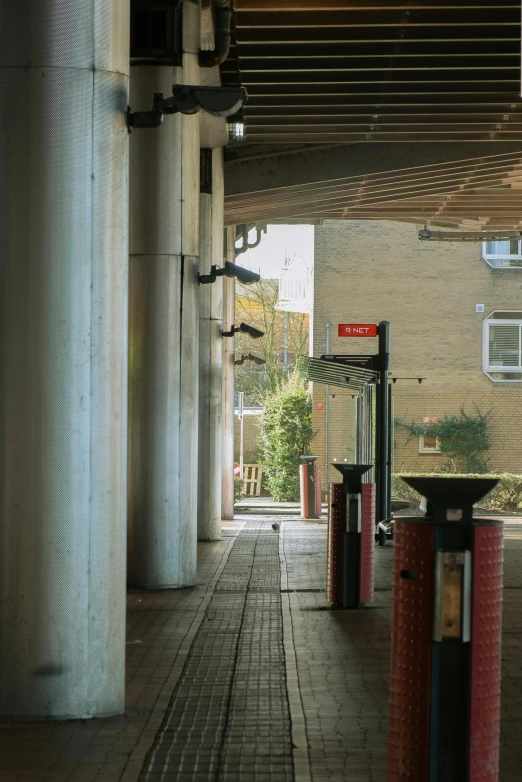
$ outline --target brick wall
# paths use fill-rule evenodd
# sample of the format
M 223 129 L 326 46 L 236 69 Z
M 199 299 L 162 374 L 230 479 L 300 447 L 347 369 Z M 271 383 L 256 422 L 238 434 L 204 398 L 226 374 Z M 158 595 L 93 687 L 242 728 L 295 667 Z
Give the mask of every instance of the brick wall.
M 492 270 L 481 258 L 482 245 L 478 243 L 442 243 L 420 242 L 417 238 L 418 227 L 400 223 L 369 221 L 328 221 L 315 229 L 315 250 L 313 355 L 319 356 L 325 352 L 326 323 L 331 323 L 331 353 L 377 352 L 377 340 L 338 338 L 336 324 L 344 322 L 376 323 L 387 319 L 391 324 L 391 372 L 398 377 L 422 376 L 428 378 L 420 385 L 415 381 L 399 381 L 393 386 L 396 418 L 422 423 L 423 417 L 458 413 L 462 407 L 471 414 L 476 406 L 483 412 L 492 410 L 490 464 L 493 470 L 522 472 L 522 428 L 520 418 L 522 383 L 493 383 L 482 371 L 482 346 L 483 320 L 493 309 L 522 311 L 522 270 Z M 354 402 L 346 391 L 330 387 L 330 427 L 330 458 L 354 458 Z M 445 458 L 439 455 L 419 455 L 419 438 L 412 438 L 406 445 L 407 433 L 397 428 L 395 435 L 395 468 L 406 470 L 431 470 L 441 465 Z M 315 384 L 313 395 L 314 450 L 321 458 L 324 475 L 325 432 L 325 387 Z M 484 313 L 476 313 L 476 304 L 484 304 Z

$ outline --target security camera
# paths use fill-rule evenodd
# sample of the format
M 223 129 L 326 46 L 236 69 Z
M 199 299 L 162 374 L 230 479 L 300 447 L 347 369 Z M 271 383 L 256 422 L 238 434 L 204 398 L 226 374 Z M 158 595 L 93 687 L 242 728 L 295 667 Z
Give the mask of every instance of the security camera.
M 254 362 L 254 363 L 258 365 L 262 365 L 266 364 L 266 360 L 262 357 L 257 354 L 252 353 L 248 354 L 247 359 Z
M 224 271 L 225 276 L 230 277 L 236 277 L 242 284 L 247 285 L 259 282 L 261 275 L 231 262 L 226 261 Z
M 247 334 L 254 339 L 258 339 L 264 336 L 265 334 L 264 332 L 249 325 L 243 322 L 242 322 L 237 330 Z
M 242 354 L 240 359 L 235 360 L 234 364 L 239 366 L 243 365 L 245 361 L 252 361 L 258 365 L 263 365 L 267 363 L 264 358 L 258 355 L 253 353 L 249 353 L 248 355 Z
M 236 114 L 241 108 L 246 101 L 248 96 L 245 88 L 241 87 L 220 87 L 196 86 L 191 88 L 194 99 L 202 110 L 217 117 L 227 117 Z M 173 92 L 176 88 L 174 85 Z
M 159 91 L 153 94 L 152 110 L 142 112 L 133 112 L 129 109 L 127 113 L 127 123 L 129 128 L 151 128 L 158 127 L 162 124 L 164 115 L 177 113 L 188 114 L 194 114 L 202 110 L 216 117 L 226 117 L 236 114 L 247 100 L 248 96 L 246 89 L 242 87 L 183 85 L 172 85 L 172 96 L 165 97 Z
M 206 275 L 199 275 L 198 280 L 200 284 L 210 284 L 215 282 L 218 276 L 226 276 L 230 278 L 235 277 L 244 285 L 252 284 L 260 280 L 260 274 L 251 271 L 231 262 L 226 261 L 224 267 L 220 268 L 214 265 L 211 268 L 210 274 Z

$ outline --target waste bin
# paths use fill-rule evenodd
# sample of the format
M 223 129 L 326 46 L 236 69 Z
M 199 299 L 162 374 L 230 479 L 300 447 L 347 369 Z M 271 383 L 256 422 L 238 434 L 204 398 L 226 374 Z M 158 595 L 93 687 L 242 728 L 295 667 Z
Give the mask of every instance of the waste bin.
M 372 507 L 373 489 L 363 489 L 362 476 L 372 467 L 368 465 L 340 464 L 333 463 L 343 476 L 343 484 L 330 483 L 327 558 L 327 601 L 340 608 L 358 608 L 362 603 L 370 600 L 373 593 L 374 504 Z M 363 491 L 366 501 L 364 514 L 361 505 Z
M 404 477 L 405 481 L 427 498 L 427 516 L 396 518 L 390 708 L 388 780 L 394 782 L 407 778 L 420 782 L 497 782 L 499 750 L 503 538 L 501 522 L 473 517 L 472 506 L 497 483 L 496 479 Z

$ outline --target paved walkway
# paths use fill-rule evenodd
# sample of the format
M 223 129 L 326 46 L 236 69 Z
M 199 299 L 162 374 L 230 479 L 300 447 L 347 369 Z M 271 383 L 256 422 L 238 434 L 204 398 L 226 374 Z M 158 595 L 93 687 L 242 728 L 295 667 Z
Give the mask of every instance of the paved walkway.
M 109 720 L 0 726 L 0 778 L 1 782 L 246 782 L 382 782 L 386 779 L 387 681 L 389 671 L 392 546 L 377 550 L 376 600 L 373 607 L 357 612 L 329 611 L 324 602 L 326 524 L 301 521 L 284 516 L 256 519 L 249 515 L 225 524 L 223 541 L 200 545 L 198 584 L 195 588 L 169 592 L 130 592 L 128 616 L 127 715 Z M 501 782 L 521 782 L 522 674 L 522 522 L 508 519 L 506 525 Z

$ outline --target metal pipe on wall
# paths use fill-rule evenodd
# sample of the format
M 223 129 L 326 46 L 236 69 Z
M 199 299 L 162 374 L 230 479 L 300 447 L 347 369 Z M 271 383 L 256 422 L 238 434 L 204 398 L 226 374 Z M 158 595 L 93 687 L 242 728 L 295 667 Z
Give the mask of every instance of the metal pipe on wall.
M 200 285 L 200 367 L 199 402 L 199 456 L 198 479 L 198 540 L 219 540 L 221 535 L 222 455 L 223 433 L 223 392 L 222 387 L 223 357 L 223 277 L 218 277 L 214 284 Z M 209 274 L 212 265 L 222 266 L 224 253 L 224 189 L 223 152 L 221 148 L 211 151 L 212 159 L 212 193 L 200 193 L 200 273 Z
M 0 486 L 0 719 L 25 720 L 101 717 L 121 713 L 124 708 L 125 639 L 125 566 L 127 323 L 127 275 L 128 135 L 125 116 L 128 101 L 129 9 L 127 0 L 20 0 L 2 4 L 2 46 L 0 50 L 0 169 L 3 178 L 0 193 L 0 361 L 0 437 L 2 478 Z
M 129 318 L 130 340 L 129 395 L 129 584 L 145 588 L 167 588 L 193 585 L 196 578 L 198 440 L 199 334 L 199 225 L 200 153 L 198 116 L 177 114 L 167 117 L 159 129 L 134 131 L 131 136 L 130 223 L 130 299 Z M 199 4 L 185 2 L 183 8 L 183 67 L 151 65 L 133 65 L 131 80 L 131 105 L 148 106 L 154 91 L 170 94 L 173 83 L 197 84 L 199 79 Z
M 223 450 L 222 473 L 222 518 L 227 519 L 233 519 L 234 513 L 234 441 L 235 369 L 234 363 L 235 357 L 235 337 L 223 338 Z M 223 281 L 223 322 L 227 331 L 235 323 L 235 279 L 224 276 Z M 226 256 L 228 261 L 235 263 L 235 226 L 228 226 L 226 230 Z

